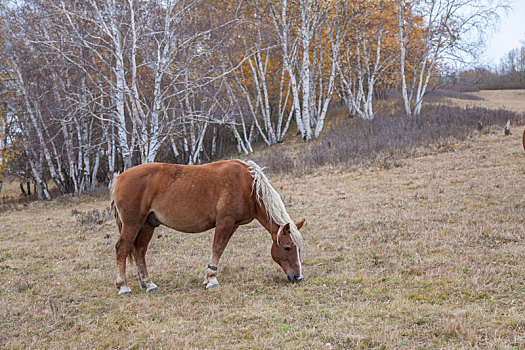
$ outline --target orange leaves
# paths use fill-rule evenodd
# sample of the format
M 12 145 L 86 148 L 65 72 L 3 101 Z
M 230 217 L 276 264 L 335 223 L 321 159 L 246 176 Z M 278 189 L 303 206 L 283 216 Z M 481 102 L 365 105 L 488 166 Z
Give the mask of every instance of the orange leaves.
M 17 151 L 10 142 L 9 131 L 7 116 L 2 107 L 0 107 L 0 180 L 5 171 L 9 161 L 15 159 L 19 153 Z

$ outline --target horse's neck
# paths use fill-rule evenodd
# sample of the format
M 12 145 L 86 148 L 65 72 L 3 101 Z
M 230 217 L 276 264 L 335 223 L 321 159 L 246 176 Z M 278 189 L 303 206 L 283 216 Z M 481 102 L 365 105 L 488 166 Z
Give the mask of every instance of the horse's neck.
M 262 226 L 271 234 L 272 238 L 276 237 L 279 230 L 280 226 L 274 222 L 271 218 L 269 218 L 265 211 L 264 213 L 259 214 L 256 219 L 257 219 Z

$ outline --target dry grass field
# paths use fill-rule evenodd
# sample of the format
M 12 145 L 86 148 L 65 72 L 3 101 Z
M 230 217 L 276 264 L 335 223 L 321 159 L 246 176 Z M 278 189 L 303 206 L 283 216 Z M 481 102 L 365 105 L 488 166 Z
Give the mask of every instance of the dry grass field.
M 284 176 L 272 179 L 294 218 L 306 217 L 307 223 L 303 233 L 308 243 L 304 258 L 305 282 L 291 285 L 270 257 L 270 236 L 256 222 L 241 228 L 233 237 L 222 259 L 220 269 L 221 289 L 206 291 L 201 283 L 201 275 L 210 253 L 212 233 L 185 235 L 161 228 L 157 230 L 149 250 L 150 271 L 161 292 L 147 295 L 139 289 L 134 267 L 129 272 L 133 295 L 119 298 L 113 284 L 115 276 L 114 249 L 117 233 L 113 221 L 106 216 L 93 220 L 92 209 L 102 213 L 108 205 L 107 200 L 87 198 L 47 203 L 32 202 L 24 210 L 1 213 L 0 260 L 0 348 L 328 348 L 489 348 L 512 349 L 525 347 L 525 157 L 519 133 L 504 138 L 499 130 L 459 143 L 448 151 L 402 161 L 390 169 L 319 169 L 318 173 L 302 177 Z
M 525 349 L 525 153 L 521 145 L 521 128 L 514 127 L 512 136 L 504 137 L 501 129 L 488 131 L 444 149 L 427 149 L 416 157 L 396 161 L 385 168 L 370 165 L 352 168 L 324 167 L 302 176 L 290 175 L 272 176 L 273 184 L 283 197 L 293 219 L 307 218 L 303 234 L 308 243 L 303 258 L 305 282 L 291 285 L 270 256 L 271 238 L 256 221 L 237 230 L 224 253 L 219 270 L 220 289 L 205 291 L 201 277 L 209 257 L 213 232 L 187 235 L 163 228 L 157 229 L 148 253 L 150 273 L 161 291 L 150 295 L 139 289 L 134 266 L 128 269 L 132 296 L 119 297 L 113 283 L 116 276 L 114 246 L 118 236 L 115 224 L 107 212 L 108 200 L 86 197 L 27 203 L 21 209 L 0 213 L 0 348 L 116 348 L 123 349 L 166 348 L 211 349 L 256 348 L 344 349 L 353 348 L 436 348 Z M 461 103 L 525 110 L 524 91 L 506 93 L 480 91 L 486 101 L 453 101 Z M 3 189 L 16 193 L 16 183 Z
M 470 100 L 454 99 L 450 99 L 452 103 L 461 107 L 474 106 L 492 109 L 504 109 L 513 111 L 519 113 L 525 112 L 525 90 L 482 90 L 478 92 L 469 92 L 468 94 L 482 98 L 484 100 L 478 100 L 474 101 Z

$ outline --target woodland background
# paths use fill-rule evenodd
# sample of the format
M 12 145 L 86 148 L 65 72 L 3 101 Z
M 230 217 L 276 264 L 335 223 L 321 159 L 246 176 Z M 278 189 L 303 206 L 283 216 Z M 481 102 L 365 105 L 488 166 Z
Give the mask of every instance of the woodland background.
M 296 1 L 102 0 L 73 1 L 65 0 L 28 0 L 24 1 L 3 1 L 0 10 L 0 175 L 15 177 L 28 184 L 24 192 L 31 191 L 40 199 L 50 199 L 49 181 L 63 194 L 92 191 L 101 183 L 110 186 L 113 173 L 141 163 L 157 161 L 196 164 L 227 157 L 246 157 L 256 150 L 299 136 L 303 142 L 319 139 L 325 131 L 325 122 L 332 111 L 362 120 L 361 127 L 338 138 L 332 131 L 325 139 L 363 149 L 371 130 L 405 131 L 403 139 L 417 127 L 427 129 L 423 102 L 427 95 L 460 94 L 480 88 L 517 88 L 525 86 L 525 47 L 511 51 L 497 68 L 458 68 L 459 63 L 465 64 L 482 49 L 484 34 L 495 25 L 508 6 L 507 1 L 431 0 L 300 0 Z M 375 110 L 378 101 L 394 101 L 387 112 L 378 117 Z M 327 148 L 317 147 L 317 157 L 332 159 Z M 303 153 L 298 163 L 310 162 L 311 153 Z M 441 118 L 436 118 L 431 125 L 448 128 Z M 463 111 L 449 110 L 437 115 L 462 115 Z M 279 168 L 286 168 L 287 164 L 279 161 Z M 436 115 L 432 109 L 427 115 Z

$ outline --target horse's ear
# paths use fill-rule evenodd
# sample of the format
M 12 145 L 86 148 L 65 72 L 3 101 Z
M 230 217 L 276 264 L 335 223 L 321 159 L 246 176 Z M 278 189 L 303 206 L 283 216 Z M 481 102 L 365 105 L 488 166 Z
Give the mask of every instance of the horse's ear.
M 303 219 L 297 223 L 296 222 L 296 226 L 298 230 L 301 229 L 305 222 L 305 219 Z
M 291 230 L 290 232 L 290 224 L 288 223 L 284 225 L 282 229 L 282 233 L 285 234 L 290 234 Z

